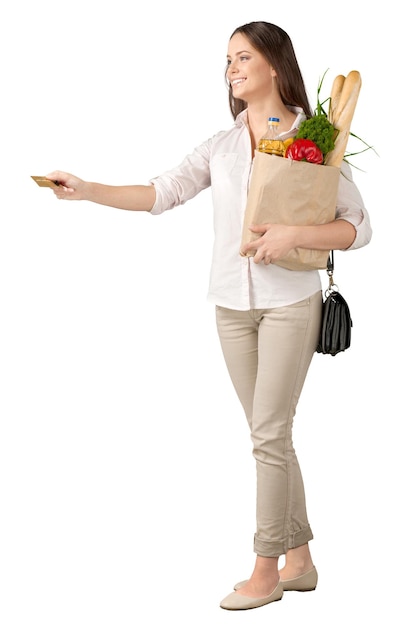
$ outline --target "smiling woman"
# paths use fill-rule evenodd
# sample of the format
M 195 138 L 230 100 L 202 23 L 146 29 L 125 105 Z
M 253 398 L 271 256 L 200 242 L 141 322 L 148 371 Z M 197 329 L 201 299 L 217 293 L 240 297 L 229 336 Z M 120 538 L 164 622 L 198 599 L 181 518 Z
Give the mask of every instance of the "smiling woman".
M 370 221 L 362 199 L 348 168 L 340 175 L 335 220 L 327 224 L 312 227 L 277 224 L 258 224 L 251 226 L 259 237 L 247 245 L 252 255 L 240 255 L 242 227 L 254 151 L 266 129 L 268 116 L 280 119 L 279 135 L 284 139 L 295 136 L 301 123 L 312 115 L 291 39 L 282 28 L 267 22 L 252 22 L 235 29 L 228 42 L 226 75 L 229 87 L 229 104 L 234 124 L 201 143 L 175 167 L 151 179 L 150 184 L 115 186 L 89 182 L 63 171 L 54 171 L 46 177 L 59 183 L 53 193 L 61 200 L 85 200 L 125 210 L 142 211 L 157 215 L 185 203 L 210 186 L 212 191 L 215 234 L 208 298 L 215 308 L 218 334 L 227 369 L 244 411 L 250 432 L 257 472 L 256 529 L 254 540 L 255 561 L 252 576 L 223 599 L 220 607 L 231 610 L 255 608 L 281 599 L 285 590 L 315 590 L 318 575 L 309 548 L 313 536 L 307 513 L 303 481 L 292 439 L 292 426 L 299 398 L 318 343 L 322 306 L 321 280 L 317 271 L 290 271 L 276 265 L 276 261 L 297 247 L 325 250 L 334 249 L 354 249 L 366 245 L 371 239 Z M 279 570 L 279 559 L 285 555 L 285 566 Z

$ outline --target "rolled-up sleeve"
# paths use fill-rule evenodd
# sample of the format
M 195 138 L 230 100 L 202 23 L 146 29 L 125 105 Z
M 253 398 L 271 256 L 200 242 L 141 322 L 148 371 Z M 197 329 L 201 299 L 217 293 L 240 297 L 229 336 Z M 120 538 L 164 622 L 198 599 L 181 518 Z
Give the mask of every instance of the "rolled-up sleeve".
M 151 215 L 157 215 L 175 207 L 183 204 L 195 196 L 201 191 L 210 186 L 211 180 L 209 163 L 210 159 L 210 150 L 211 140 L 208 140 L 184 158 L 180 165 L 148 181 L 155 187 L 156 195 L 155 203 L 151 211 Z
M 372 237 L 372 229 L 368 212 L 365 207 L 362 197 L 358 189 L 353 180 L 350 166 L 345 161 L 342 165 L 338 191 L 336 214 L 336 219 L 342 219 L 347 221 L 355 227 L 356 235 L 354 242 L 347 250 L 351 250 L 360 248 L 368 244 Z

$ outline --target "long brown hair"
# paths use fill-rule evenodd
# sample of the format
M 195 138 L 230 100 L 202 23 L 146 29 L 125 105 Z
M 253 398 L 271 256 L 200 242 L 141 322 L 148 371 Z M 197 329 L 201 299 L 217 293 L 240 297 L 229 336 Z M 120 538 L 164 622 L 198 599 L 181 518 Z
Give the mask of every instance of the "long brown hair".
M 251 45 L 263 55 L 276 72 L 279 91 L 282 100 L 285 105 L 297 106 L 302 108 L 308 118 L 313 114 L 310 106 L 301 72 L 296 57 L 292 42 L 288 34 L 281 28 L 273 24 L 261 21 L 256 21 L 241 26 L 235 29 L 230 38 L 239 33 L 243 35 L 250 41 Z M 237 115 L 247 107 L 247 103 L 240 99 L 234 98 L 229 82 L 229 106 L 234 119 L 236 119 Z

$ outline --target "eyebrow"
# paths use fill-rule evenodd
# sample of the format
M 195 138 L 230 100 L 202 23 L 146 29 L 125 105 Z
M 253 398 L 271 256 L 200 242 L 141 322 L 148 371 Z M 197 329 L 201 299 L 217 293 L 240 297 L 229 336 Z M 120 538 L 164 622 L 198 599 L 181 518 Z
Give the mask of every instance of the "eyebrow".
M 251 52 L 247 50 L 244 50 L 236 52 L 236 56 L 241 54 L 244 53 L 251 54 Z M 227 58 L 230 58 L 230 55 L 227 55 Z

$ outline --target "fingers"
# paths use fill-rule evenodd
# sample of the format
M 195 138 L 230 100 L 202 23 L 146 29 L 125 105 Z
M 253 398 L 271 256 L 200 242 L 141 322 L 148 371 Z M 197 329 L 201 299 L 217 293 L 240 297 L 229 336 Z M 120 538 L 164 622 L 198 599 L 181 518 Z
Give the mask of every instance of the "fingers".
M 245 244 L 241 249 L 241 253 L 244 257 L 248 252 L 254 252 L 256 257 L 258 253 L 260 245 L 263 245 L 263 241 L 261 237 L 258 238 L 250 242 Z M 249 228 L 251 231 L 260 234 L 262 237 L 267 231 L 270 225 L 266 224 L 261 224 L 259 225 L 250 225 Z
M 242 249 L 243 255 L 247 255 L 247 253 L 251 252 L 253 253 L 252 257 L 254 262 L 257 264 L 263 261 L 267 265 L 271 263 L 272 259 L 271 252 L 267 248 L 265 244 L 259 239 L 245 245 Z
M 259 238 L 246 244 L 242 247 L 241 251 L 244 256 L 251 252 L 255 257 L 259 252 L 259 250 L 262 244 L 261 239 Z
M 70 178 L 71 175 L 64 172 L 59 171 L 55 171 L 46 175 L 46 178 L 55 182 L 59 184 L 67 186 L 67 182 L 68 178 Z
M 60 184 L 57 188 L 53 189 L 53 192 L 57 199 L 68 199 L 72 200 L 73 199 L 77 199 L 76 194 L 74 189 L 69 187 L 66 187 Z
M 249 226 L 249 230 L 250 230 L 253 232 L 259 233 L 263 234 L 266 233 L 269 228 L 270 225 L 268 224 L 262 224 L 256 225 L 258 224 L 253 224 Z
M 46 175 L 46 179 L 47 178 L 57 183 L 57 187 L 53 189 L 54 195 L 59 199 L 77 199 L 78 194 L 76 193 L 79 186 L 80 180 L 74 176 L 68 173 L 62 171 L 56 170 Z
M 262 261 L 267 265 L 285 256 L 292 248 L 296 247 L 297 236 L 295 227 L 279 224 L 261 224 L 250 227 L 252 231 L 259 234 L 254 240 L 245 246 L 245 254 L 249 251 L 253 254 L 254 263 L 259 263 Z
M 53 180 L 58 185 L 62 185 L 62 186 L 67 188 L 69 187 L 73 187 L 72 180 L 72 179 L 76 180 L 75 176 L 71 176 L 73 175 L 66 172 L 62 172 L 58 170 L 54 171 L 56 172 L 51 172 L 50 174 L 46 174 L 46 178 L 50 179 L 48 180 Z
M 257 265 L 258 264 L 262 262 L 266 265 L 269 265 L 272 261 L 272 259 L 271 254 L 266 251 L 257 250 L 257 251 L 254 257 L 254 261 Z

